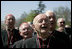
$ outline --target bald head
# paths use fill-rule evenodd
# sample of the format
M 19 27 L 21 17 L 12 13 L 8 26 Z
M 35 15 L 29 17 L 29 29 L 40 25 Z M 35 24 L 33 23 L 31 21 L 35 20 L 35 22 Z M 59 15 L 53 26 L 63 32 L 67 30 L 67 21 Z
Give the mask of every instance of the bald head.
M 20 32 L 21 32 L 22 29 L 27 27 L 32 29 L 30 25 L 26 22 L 25 22 L 21 24 L 19 28 Z
M 56 16 L 54 12 L 50 10 L 49 10 L 44 13 L 48 16 L 54 16 L 55 17 Z
M 32 36 L 33 31 L 31 26 L 26 22 L 25 22 L 21 24 L 19 28 L 20 34 L 24 39 L 31 38 Z
M 40 14 L 38 15 L 34 18 L 33 23 L 34 25 L 37 21 L 38 20 L 42 18 L 42 17 L 49 18 L 44 14 Z M 48 18 L 48 20 L 49 20 L 49 19 Z
M 66 28 L 70 28 L 70 26 L 69 25 L 65 25 Z
M 45 38 L 49 36 L 49 32 L 48 34 L 49 28 L 49 18 L 44 14 L 40 14 L 38 15 L 34 18 L 33 23 L 35 29 L 38 35 Z

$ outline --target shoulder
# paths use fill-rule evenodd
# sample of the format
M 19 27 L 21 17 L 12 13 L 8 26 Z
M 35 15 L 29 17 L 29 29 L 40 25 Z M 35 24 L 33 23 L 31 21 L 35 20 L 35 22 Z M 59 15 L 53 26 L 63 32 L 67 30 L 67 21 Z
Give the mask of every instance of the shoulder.
M 15 35 L 19 35 L 19 30 L 15 29 L 13 29 L 13 31 Z
M 7 35 L 7 31 L 5 29 L 1 29 L 1 36 L 3 36 Z
M 31 43 L 35 41 L 37 39 L 34 37 L 28 39 L 26 39 L 25 42 L 26 43 L 32 42 Z
M 16 29 L 12 29 L 14 30 L 13 31 L 18 32 L 20 31 Z
M 34 37 L 27 39 L 24 41 L 23 46 L 25 48 L 30 48 L 35 47 L 36 43 L 36 37 L 34 35 Z
M 64 28 L 67 30 L 71 31 L 71 28 Z
M 15 48 L 20 48 L 21 47 L 23 42 L 24 42 L 23 38 L 22 40 L 20 40 L 14 43 L 12 47 Z
M 1 32 L 6 32 L 6 29 L 1 29 Z

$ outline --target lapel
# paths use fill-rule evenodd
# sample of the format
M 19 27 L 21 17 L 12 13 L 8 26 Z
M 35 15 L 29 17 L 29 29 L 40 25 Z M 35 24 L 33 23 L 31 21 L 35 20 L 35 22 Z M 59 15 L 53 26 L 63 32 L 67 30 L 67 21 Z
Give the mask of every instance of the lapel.
M 4 30 L 2 32 L 2 41 L 4 46 L 7 45 L 8 45 L 8 37 L 7 32 L 8 31 Z
M 37 40 L 37 35 L 35 35 L 35 36 L 29 39 L 25 40 L 26 41 L 25 43 L 26 45 L 25 44 L 26 48 L 39 48 L 39 44 Z M 28 42 L 27 43 L 27 41 L 28 41 Z M 24 46 L 23 45 L 23 47 L 24 47 Z
M 38 48 L 39 48 L 39 41 L 37 39 L 37 35 L 35 35 L 33 39 L 33 44 L 34 42 L 33 47 Z

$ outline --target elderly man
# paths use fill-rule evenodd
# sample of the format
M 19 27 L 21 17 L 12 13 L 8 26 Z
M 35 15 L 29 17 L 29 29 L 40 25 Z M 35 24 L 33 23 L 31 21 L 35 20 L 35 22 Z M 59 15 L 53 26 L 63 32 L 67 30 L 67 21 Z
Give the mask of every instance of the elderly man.
M 58 28 L 59 27 L 57 30 L 61 32 L 65 29 L 65 22 L 64 18 L 58 18 L 57 23 Z
M 25 40 L 31 38 L 32 38 L 33 29 L 31 28 L 33 27 L 29 26 L 31 25 L 26 22 L 25 22 L 21 24 L 19 28 L 20 34 L 23 38 L 23 39 L 14 43 L 13 48 L 21 48 L 22 44 L 24 41 Z
M 69 28 L 65 27 L 65 19 L 63 18 L 58 18 L 57 22 L 57 26 L 60 28 L 56 29 L 60 32 L 62 32 L 66 34 L 67 36 L 68 37 L 70 38 L 66 40 L 67 42 L 69 40 L 71 43 L 71 29 L 72 28 L 68 27 Z M 66 44 L 69 45 L 70 46 L 72 46 L 68 44 L 70 43 Z
M 47 12 L 45 13 L 49 19 L 50 23 L 50 29 L 49 30 L 51 34 L 55 29 L 56 25 L 56 16 L 54 12 L 50 10 L 47 10 L 49 11 L 45 11 Z
M 49 19 L 50 23 L 50 27 L 49 31 L 50 35 L 54 36 L 56 40 L 55 41 L 53 47 L 56 48 L 67 48 L 67 46 L 65 45 L 67 45 L 65 41 L 67 38 L 67 36 L 61 32 L 60 32 L 56 30 L 55 31 L 56 25 L 56 16 L 54 12 L 50 10 L 47 10 L 49 11 L 45 11 L 47 12 L 45 13 Z
M 64 32 L 66 34 L 70 34 L 71 32 L 70 28 L 66 28 L 65 25 L 65 19 L 63 18 L 58 18 L 57 22 L 57 26 L 60 28 L 56 29 L 61 32 Z M 68 30 L 68 31 L 67 32 L 67 30 Z
M 3 44 L 3 48 L 7 48 L 11 47 L 12 44 L 17 41 L 21 39 L 19 33 L 19 31 L 15 29 L 15 25 L 14 27 L 15 23 L 15 18 L 12 14 L 8 14 L 5 18 L 6 29 L 5 27 L 5 29 L 1 31 L 2 40 Z

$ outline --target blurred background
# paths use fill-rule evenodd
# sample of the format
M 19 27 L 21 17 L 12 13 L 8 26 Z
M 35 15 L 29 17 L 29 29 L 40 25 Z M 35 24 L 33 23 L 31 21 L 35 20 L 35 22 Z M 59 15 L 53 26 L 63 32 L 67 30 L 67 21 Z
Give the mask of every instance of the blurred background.
M 71 1 L 1 1 L 1 29 L 5 28 L 4 19 L 5 21 L 5 16 L 8 14 L 13 14 L 14 15 L 16 19 L 16 23 L 15 26 L 18 27 L 19 27 L 19 25 L 23 22 L 32 22 L 34 17 L 38 14 L 40 13 L 44 13 L 48 10 L 53 10 L 56 14 L 56 16 L 57 20 L 60 16 L 61 17 L 65 18 L 66 22 L 66 24 L 71 26 Z

